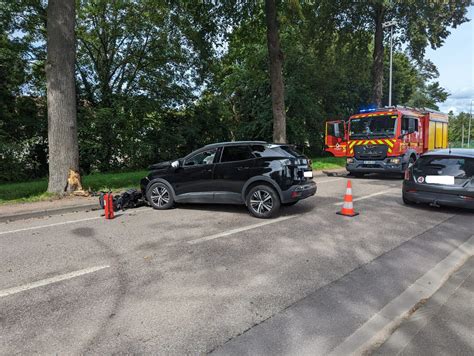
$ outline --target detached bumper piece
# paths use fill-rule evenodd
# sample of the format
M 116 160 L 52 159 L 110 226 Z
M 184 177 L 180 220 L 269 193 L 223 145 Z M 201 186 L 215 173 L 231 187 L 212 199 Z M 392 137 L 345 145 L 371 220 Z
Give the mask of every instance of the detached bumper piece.
M 296 201 L 304 199 L 309 197 L 315 195 L 317 188 L 317 184 L 311 180 L 301 185 L 296 185 L 287 190 L 282 192 L 283 198 L 282 203 L 287 203 Z

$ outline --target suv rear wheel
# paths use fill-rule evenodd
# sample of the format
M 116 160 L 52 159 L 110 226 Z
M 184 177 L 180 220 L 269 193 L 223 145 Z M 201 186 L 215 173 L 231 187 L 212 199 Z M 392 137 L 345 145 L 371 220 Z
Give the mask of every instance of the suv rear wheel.
M 266 185 L 257 185 L 251 189 L 247 195 L 246 200 L 247 206 L 250 213 L 256 217 L 261 218 L 269 218 L 275 215 L 278 211 L 280 207 L 280 200 L 276 191 L 272 188 Z
M 148 188 L 147 193 L 147 199 L 154 209 L 163 210 L 171 208 L 174 204 L 174 200 L 171 192 L 169 187 L 166 184 L 159 182 L 153 184 Z

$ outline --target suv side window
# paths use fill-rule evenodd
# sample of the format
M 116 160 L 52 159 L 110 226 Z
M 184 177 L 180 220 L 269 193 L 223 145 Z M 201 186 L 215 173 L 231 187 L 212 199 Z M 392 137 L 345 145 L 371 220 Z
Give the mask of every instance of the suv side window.
M 271 156 L 275 154 L 264 147 L 266 146 L 260 145 L 252 145 L 251 148 L 252 154 L 256 157 L 260 157 Z
M 301 154 L 288 145 L 272 145 L 269 144 L 265 145 L 251 145 L 252 154 L 256 157 L 300 157 Z
M 248 146 L 224 146 L 223 148 L 223 152 L 221 158 L 221 163 L 228 162 L 241 161 L 250 159 L 254 158 Z
M 186 159 L 184 165 L 186 166 L 197 165 L 212 164 L 214 160 L 214 159 L 217 149 L 210 149 L 196 154 L 190 158 Z

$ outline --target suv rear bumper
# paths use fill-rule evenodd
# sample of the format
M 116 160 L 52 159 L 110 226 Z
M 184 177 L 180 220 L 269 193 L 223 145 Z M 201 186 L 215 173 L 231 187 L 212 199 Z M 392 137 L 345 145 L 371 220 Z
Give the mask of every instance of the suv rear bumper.
M 372 160 L 368 161 L 360 160 L 353 158 L 353 163 L 346 164 L 346 168 L 348 172 L 363 173 L 375 173 L 379 172 L 398 173 L 403 173 L 405 168 L 402 160 L 399 164 L 390 163 L 390 159 L 394 157 L 390 157 L 383 160 Z M 372 164 L 366 164 L 363 162 L 369 162 Z
M 436 189 L 434 188 L 430 191 L 423 190 L 423 187 L 412 181 L 404 181 L 402 191 L 404 198 L 412 202 L 419 203 L 423 203 L 440 205 L 457 207 L 470 209 L 474 209 L 474 196 L 472 191 L 449 193 L 443 192 L 443 188 Z
M 282 191 L 282 203 L 288 203 L 304 199 L 309 197 L 315 195 L 317 188 L 316 181 L 310 180 L 303 184 L 299 185 L 295 185 L 286 191 Z
M 442 193 L 437 193 L 422 191 L 415 192 L 403 192 L 404 197 L 408 200 L 414 202 L 419 203 L 423 203 L 457 207 L 469 209 L 474 209 L 474 200 L 463 199 L 457 195 Z

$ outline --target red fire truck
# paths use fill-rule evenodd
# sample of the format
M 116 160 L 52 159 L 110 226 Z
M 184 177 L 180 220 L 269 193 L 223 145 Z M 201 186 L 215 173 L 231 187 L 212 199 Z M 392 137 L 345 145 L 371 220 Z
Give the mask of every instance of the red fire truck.
M 442 113 L 429 110 L 404 107 L 398 107 L 362 109 L 359 113 L 351 116 L 348 120 L 328 121 L 326 125 L 326 134 L 325 139 L 326 151 L 330 152 L 336 157 L 346 157 L 346 169 L 356 176 L 361 176 L 366 173 L 380 172 L 395 173 L 403 173 L 410 163 L 414 162 L 419 155 L 429 150 L 448 147 L 448 116 Z

